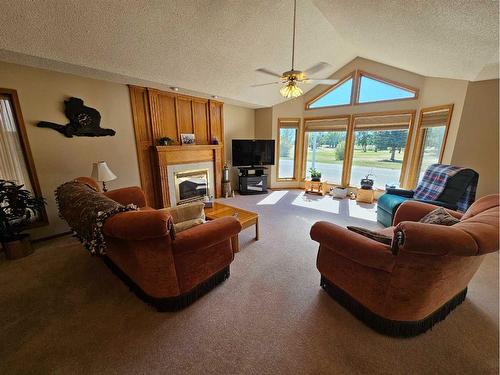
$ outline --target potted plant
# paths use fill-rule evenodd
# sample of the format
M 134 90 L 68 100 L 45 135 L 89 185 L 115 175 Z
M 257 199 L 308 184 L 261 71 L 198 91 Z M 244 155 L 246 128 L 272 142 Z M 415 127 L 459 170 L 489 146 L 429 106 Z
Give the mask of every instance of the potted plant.
M 314 168 L 310 168 L 309 171 L 311 176 L 311 180 L 314 181 L 320 181 L 322 176 L 321 172 L 320 172 Z
M 0 179 L 0 241 L 8 259 L 15 259 L 23 257 L 33 252 L 28 234 L 22 233 L 31 223 L 33 218 L 40 213 L 45 203 L 43 198 L 34 197 L 31 192 L 23 188 L 24 185 L 18 185 L 13 182 Z

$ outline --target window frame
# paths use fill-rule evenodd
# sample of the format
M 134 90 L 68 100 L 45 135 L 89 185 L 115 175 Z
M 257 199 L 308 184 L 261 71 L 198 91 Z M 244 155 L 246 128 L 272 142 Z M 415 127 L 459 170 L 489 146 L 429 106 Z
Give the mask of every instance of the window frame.
M 278 118 L 277 123 L 277 145 L 276 152 L 277 150 L 276 165 L 276 182 L 295 182 L 299 181 L 299 177 L 300 173 L 299 168 L 299 150 L 301 139 L 303 138 L 302 125 L 302 119 L 297 117 L 298 118 Z M 283 129 L 291 129 L 289 128 L 296 129 L 296 134 L 294 150 L 294 163 L 293 178 L 288 178 L 280 177 L 279 173 L 280 151 L 280 130 Z
M 394 115 L 409 115 L 410 119 L 408 127 L 408 131 L 405 150 L 403 157 L 400 175 L 399 179 L 400 185 L 403 189 L 408 186 L 407 178 L 405 182 L 406 173 L 410 159 L 411 142 L 413 137 L 415 120 L 416 114 L 416 110 L 399 110 L 397 111 L 387 111 L 353 114 L 351 117 L 351 122 L 349 128 L 349 133 L 346 138 L 346 145 L 348 143 L 349 148 L 346 148 L 346 154 L 345 159 L 347 160 L 346 181 L 346 186 L 350 188 L 358 188 L 360 187 L 350 185 L 355 138 L 355 122 L 356 118 L 389 116 Z M 376 130 L 377 126 L 370 129 Z M 395 131 L 399 129 L 394 126 Z
M 24 121 L 18 96 L 16 89 L 0 88 L 0 97 L 5 98 L 10 101 L 20 143 L 27 170 L 33 191 L 33 195 L 39 198 L 43 198 L 33 158 L 31 151 Z M 40 218 L 26 227 L 30 229 L 46 225 L 48 225 L 48 219 L 45 204 L 40 211 Z
M 328 184 L 332 185 L 345 186 L 345 175 L 347 159 L 347 152 L 349 145 L 348 146 L 349 129 L 351 121 L 351 115 L 336 115 L 332 116 L 328 116 L 306 117 L 303 118 L 304 123 L 302 135 L 302 152 L 301 171 L 302 169 L 301 178 L 301 182 L 305 181 L 306 173 L 308 139 L 306 142 L 307 130 L 307 122 L 317 121 L 324 120 L 333 120 L 346 119 L 347 123 L 345 127 L 346 137 L 345 141 L 346 143 L 344 154 L 344 159 L 342 164 L 342 168 L 341 181 L 340 185 L 328 182 Z M 320 130 L 315 131 L 340 131 L 334 127 L 326 126 Z
M 305 110 L 313 110 L 329 108 L 333 108 L 344 107 L 353 105 L 357 89 L 357 82 L 356 75 L 357 77 L 356 71 L 353 71 L 348 74 L 339 80 L 338 82 L 324 90 L 305 103 Z M 310 105 L 322 97 L 333 91 L 351 78 L 352 78 L 353 82 L 351 92 L 350 101 L 348 104 L 334 105 L 326 106 L 315 108 L 311 108 Z
M 418 100 L 420 92 L 418 88 L 389 79 L 382 77 L 378 75 L 361 70 L 356 70 L 351 72 L 339 80 L 338 82 L 319 93 L 305 103 L 305 110 L 318 110 L 331 108 L 335 108 L 379 103 L 400 102 L 398 101 Z M 413 92 L 416 96 L 409 98 L 389 99 L 376 101 L 364 102 L 360 103 L 359 100 L 361 84 L 361 80 L 362 76 L 379 82 L 390 85 L 403 90 Z M 310 105 L 322 97 L 326 95 L 350 79 L 351 77 L 353 80 L 350 102 L 349 104 L 333 105 L 315 108 L 311 108 Z
M 448 117 L 445 125 L 445 130 L 439 156 L 438 163 L 441 163 L 443 158 L 449 132 L 454 106 L 454 104 L 446 104 L 437 106 L 421 108 L 420 110 L 418 123 L 416 129 L 416 135 L 413 146 L 409 179 L 411 180 L 408 183 L 409 187 L 414 188 L 418 181 L 418 176 L 420 172 L 422 158 L 423 156 L 423 149 L 424 131 L 427 127 L 423 128 L 423 118 L 425 113 L 430 113 L 442 110 L 448 110 Z

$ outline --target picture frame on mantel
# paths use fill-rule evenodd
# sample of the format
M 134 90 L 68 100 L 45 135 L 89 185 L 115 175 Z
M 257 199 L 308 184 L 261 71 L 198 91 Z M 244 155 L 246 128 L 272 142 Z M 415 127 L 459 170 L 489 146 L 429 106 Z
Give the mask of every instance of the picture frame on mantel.
M 180 136 L 182 145 L 194 145 L 195 143 L 195 134 L 193 133 L 181 133 Z

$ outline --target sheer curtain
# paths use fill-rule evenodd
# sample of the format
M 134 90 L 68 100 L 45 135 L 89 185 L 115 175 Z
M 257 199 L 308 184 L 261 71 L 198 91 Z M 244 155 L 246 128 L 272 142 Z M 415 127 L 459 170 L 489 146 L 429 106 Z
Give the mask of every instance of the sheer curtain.
M 18 130 L 13 112 L 12 104 L 9 97 L 0 96 L 0 179 L 14 181 L 18 184 L 23 184 L 25 189 L 33 192 L 28 171 L 24 157 L 19 136 Z

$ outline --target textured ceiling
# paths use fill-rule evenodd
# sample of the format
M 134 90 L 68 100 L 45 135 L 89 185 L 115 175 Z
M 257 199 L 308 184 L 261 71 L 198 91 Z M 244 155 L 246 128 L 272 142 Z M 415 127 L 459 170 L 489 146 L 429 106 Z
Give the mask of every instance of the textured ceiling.
M 177 86 L 190 92 L 218 95 L 225 100 L 257 106 L 268 106 L 282 101 L 275 86 L 252 88 L 251 84 L 268 82 L 274 79 L 254 71 L 261 66 L 279 72 L 290 69 L 292 1 L 246 0 L 192 0 L 163 1 L 101 0 L 72 1 L 66 0 L 1 0 L 0 5 L 0 57 L 18 62 L 130 83 L 148 82 L 160 86 Z M 426 75 L 461 79 L 492 78 L 498 75 L 498 10 L 498 3 L 491 1 L 397 1 L 298 0 L 297 17 L 296 68 L 305 69 L 321 61 L 329 62 L 332 67 L 319 74 L 320 78 L 326 77 L 354 58 L 360 56 Z

